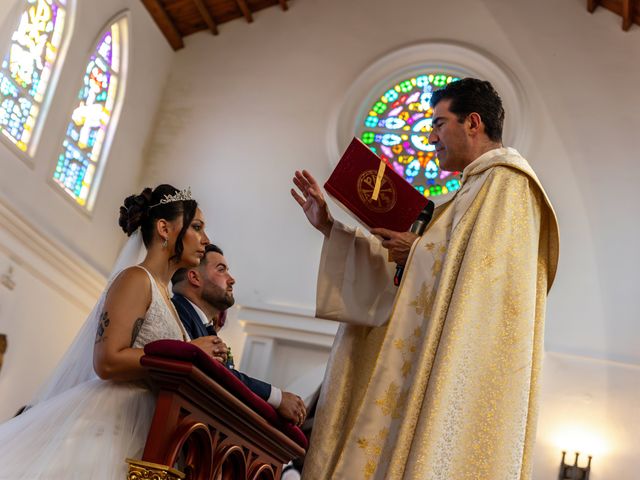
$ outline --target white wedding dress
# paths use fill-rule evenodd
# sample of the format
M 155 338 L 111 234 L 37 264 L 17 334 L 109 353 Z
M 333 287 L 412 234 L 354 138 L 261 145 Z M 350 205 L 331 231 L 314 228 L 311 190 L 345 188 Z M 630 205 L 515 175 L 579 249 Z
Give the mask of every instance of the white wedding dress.
M 100 380 L 93 371 L 92 356 L 95 334 L 108 286 L 51 379 L 39 395 L 34 406 L 22 414 L 0 425 L 0 479 L 15 480 L 122 480 L 126 478 L 127 467 L 125 457 L 140 459 L 154 410 L 155 398 L 143 382 L 114 382 Z M 153 277 L 148 273 L 152 287 L 152 298 L 141 329 L 134 343 L 134 347 L 142 347 L 148 343 L 160 339 L 183 339 L 183 332 L 174 311 L 165 301 Z

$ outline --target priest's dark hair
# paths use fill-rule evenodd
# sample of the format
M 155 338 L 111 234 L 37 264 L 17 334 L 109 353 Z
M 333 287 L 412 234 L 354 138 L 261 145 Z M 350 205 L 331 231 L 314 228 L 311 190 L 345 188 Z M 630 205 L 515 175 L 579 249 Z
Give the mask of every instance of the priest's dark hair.
M 433 109 L 441 100 L 451 100 L 449 110 L 457 116 L 459 122 L 463 122 L 468 115 L 475 112 L 479 114 L 485 126 L 485 131 L 490 140 L 496 142 L 501 142 L 505 114 L 500 97 L 490 82 L 472 78 L 465 78 L 450 83 L 445 87 L 433 92 L 430 103 Z
M 175 195 L 181 191 L 172 185 L 162 184 L 153 189 L 147 187 L 140 194 L 127 197 L 119 211 L 119 225 L 129 237 L 140 227 L 143 242 L 148 249 L 152 241 L 156 220 L 163 219 L 171 222 L 182 216 L 183 225 L 176 239 L 174 253 L 170 260 L 179 260 L 183 252 L 183 238 L 196 213 L 197 205 L 196 200 L 183 200 L 164 203 L 159 202 L 169 195 Z

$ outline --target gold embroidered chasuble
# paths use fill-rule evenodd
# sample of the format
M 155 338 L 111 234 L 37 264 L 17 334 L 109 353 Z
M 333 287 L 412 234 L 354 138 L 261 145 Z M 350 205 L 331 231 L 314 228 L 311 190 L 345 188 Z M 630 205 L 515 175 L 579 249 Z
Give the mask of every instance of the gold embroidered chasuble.
M 341 321 L 324 381 L 303 476 L 305 480 L 368 479 L 488 480 L 529 479 L 536 421 L 538 381 L 541 364 L 546 297 L 556 272 L 559 245 L 557 223 L 551 204 L 530 165 L 513 148 L 499 148 L 486 153 L 464 169 L 462 187 L 450 201 L 436 209 L 433 221 L 412 247 L 400 288 L 392 286 L 395 267 L 378 241 L 336 223 L 323 246 L 318 282 L 316 317 Z

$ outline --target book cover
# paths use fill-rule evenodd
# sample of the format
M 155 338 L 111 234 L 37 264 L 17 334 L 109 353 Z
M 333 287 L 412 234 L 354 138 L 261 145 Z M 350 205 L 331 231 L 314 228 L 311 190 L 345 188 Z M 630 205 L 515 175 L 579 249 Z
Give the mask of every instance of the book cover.
M 407 231 L 427 204 L 427 199 L 364 144 L 355 137 L 346 150 L 324 186 L 328 194 L 365 225 L 370 228 L 382 227 L 396 231 Z

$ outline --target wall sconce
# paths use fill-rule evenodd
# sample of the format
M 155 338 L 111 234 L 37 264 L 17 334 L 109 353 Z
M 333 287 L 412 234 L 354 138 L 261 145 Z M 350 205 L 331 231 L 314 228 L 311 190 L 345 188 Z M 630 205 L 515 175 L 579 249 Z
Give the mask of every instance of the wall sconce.
M 6 353 L 7 347 L 7 338 L 5 334 L 0 334 L 0 370 L 2 369 L 4 354 Z
M 573 465 L 566 464 L 565 461 L 566 452 L 563 450 L 558 480 L 589 480 L 592 456 L 588 455 L 588 463 L 586 467 L 578 467 L 578 461 L 579 453 L 575 452 L 575 460 Z
M 12 290 L 14 289 L 16 285 L 14 281 L 12 276 L 13 274 L 13 268 L 14 267 L 10 266 L 7 272 L 3 274 L 0 277 L 0 283 L 5 286 L 8 290 Z

